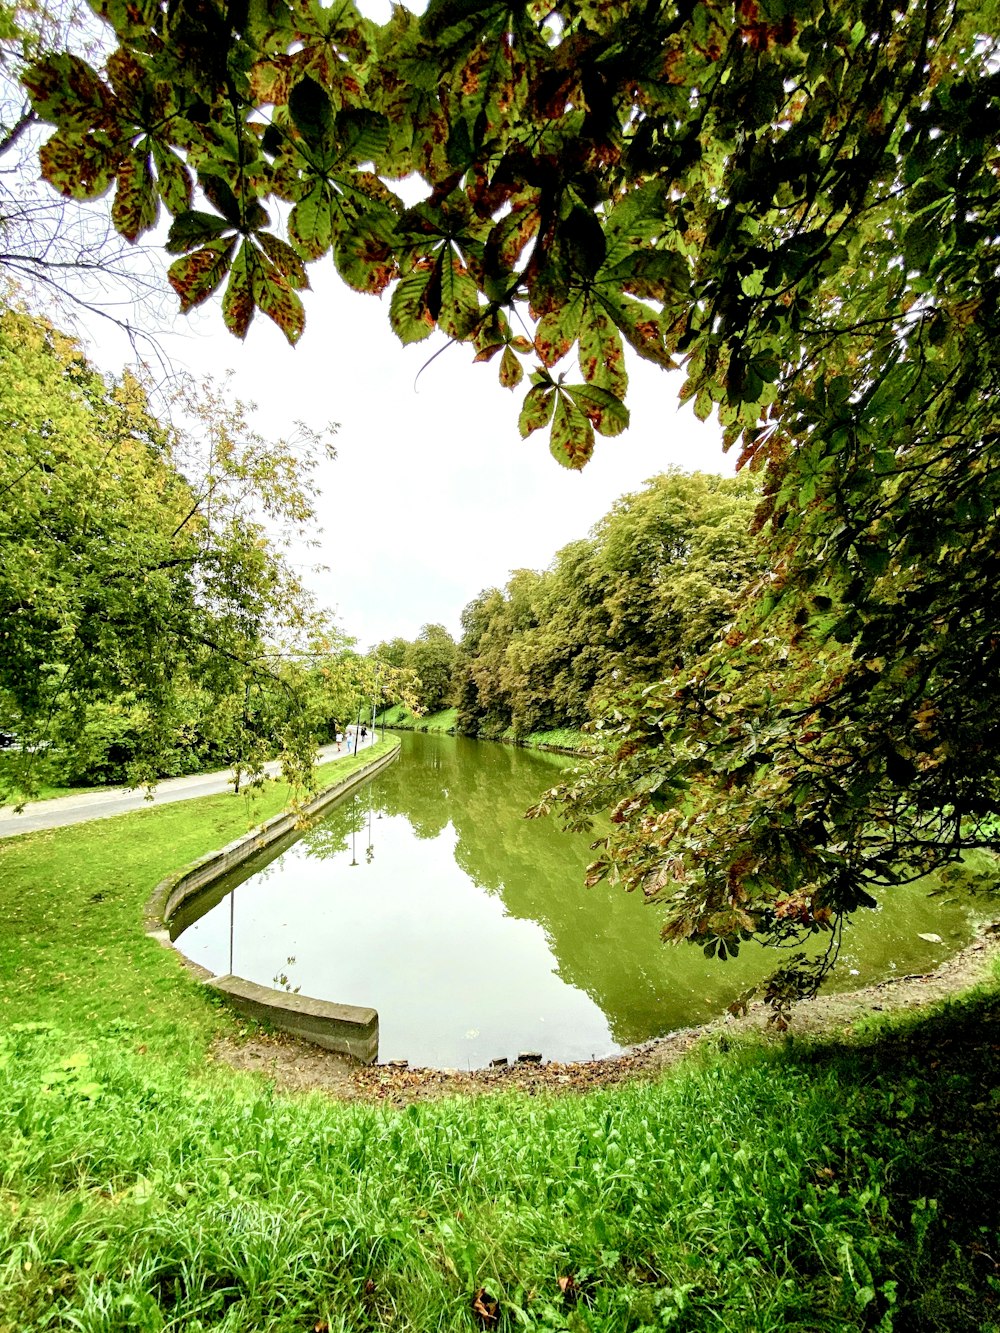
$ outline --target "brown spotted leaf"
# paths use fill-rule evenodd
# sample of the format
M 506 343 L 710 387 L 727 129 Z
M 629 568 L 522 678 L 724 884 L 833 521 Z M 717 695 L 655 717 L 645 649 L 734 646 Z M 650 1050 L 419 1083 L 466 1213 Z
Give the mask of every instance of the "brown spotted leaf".
M 146 69 L 132 53 L 120 48 L 108 57 L 105 65 L 108 79 L 116 96 L 131 107 L 141 96 L 148 81 Z
M 261 231 L 254 234 L 260 247 L 271 261 L 289 287 L 296 290 L 307 289 L 309 285 L 308 277 L 303 263 L 292 247 L 269 232 Z
M 168 147 L 154 139 L 152 146 L 153 160 L 157 177 L 157 187 L 160 197 L 168 211 L 175 217 L 190 208 L 192 196 L 192 180 L 187 168 L 178 155 Z
M 295 345 L 304 330 L 305 316 L 301 300 L 280 271 L 260 251 L 254 251 L 252 262 L 248 256 L 248 267 L 252 267 L 252 294 L 255 305 L 282 330 L 290 344 Z M 244 241 L 244 249 L 250 245 L 250 241 Z
M 253 66 L 250 72 L 250 91 L 257 102 L 265 105 L 280 106 L 286 104 L 292 87 L 300 76 L 300 63 L 294 54 L 281 53 L 273 55 Z
M 65 53 L 50 55 L 32 65 L 21 78 L 29 93 L 33 109 L 41 120 L 56 124 L 62 129 L 81 131 L 90 128 L 111 128 L 115 122 L 110 94 L 98 75 L 85 61 L 74 55 Z
M 594 440 L 593 428 L 589 419 L 567 394 L 557 392 L 550 436 L 550 450 L 554 458 L 564 467 L 574 470 L 581 470 L 589 460 L 593 452 Z
M 133 150 L 119 166 L 117 190 L 112 207 L 112 221 L 117 231 L 129 241 L 134 242 L 145 232 L 155 226 L 159 211 L 159 204 L 151 170 L 148 152 L 144 148 Z
M 581 292 L 573 292 L 568 300 L 561 302 L 542 316 L 537 325 L 534 343 L 536 351 L 543 365 L 550 367 L 563 358 L 578 337 L 584 308 L 584 300 Z
M 547 425 L 552 417 L 555 404 L 555 387 L 548 381 L 531 388 L 525 398 L 519 417 L 518 427 L 522 438 Z
M 643 358 L 654 362 L 666 368 L 673 368 L 675 364 L 665 345 L 664 336 L 657 313 L 643 303 L 623 295 L 612 294 L 609 289 L 602 289 L 600 296 L 601 303 L 605 311 L 630 344 Z
M 585 380 L 623 398 L 627 388 L 628 378 L 625 366 L 622 340 L 616 328 L 603 309 L 589 301 L 579 328 L 578 358 L 581 372 Z
M 521 380 L 523 376 L 523 367 L 509 346 L 504 351 L 500 366 L 499 377 L 502 386 L 512 390 Z
M 39 157 L 42 175 L 56 190 L 65 196 L 81 200 L 96 198 L 107 191 L 115 176 L 121 156 L 121 150 L 103 133 L 80 134 L 69 130 L 59 130 L 40 149 Z
M 429 289 L 436 271 L 436 266 L 431 260 L 421 260 L 407 273 L 400 278 L 394 289 L 390 305 L 390 324 L 403 344 L 424 340 L 433 330 L 435 322 L 429 307 Z
M 208 298 L 219 286 L 228 271 L 236 237 L 211 240 L 205 246 L 175 261 L 168 270 L 168 279 L 180 298 L 181 310 L 185 313 Z
M 578 386 L 566 386 L 565 392 L 598 432 L 604 436 L 615 436 L 621 434 L 629 425 L 629 412 L 624 403 L 612 393 L 595 385 L 580 385 Z
M 159 16 L 159 6 L 156 0 L 92 0 L 91 6 L 98 15 L 108 21 L 121 38 L 148 38 L 149 31 Z
M 222 303 L 223 318 L 230 331 L 240 338 L 245 338 L 254 314 L 255 306 L 252 282 L 253 251 L 249 241 L 244 239 L 233 265 Z
M 379 213 L 363 213 L 353 216 L 340 212 L 334 222 L 334 259 L 338 272 L 349 285 L 357 290 L 379 295 L 390 284 L 397 274 L 391 226 Z

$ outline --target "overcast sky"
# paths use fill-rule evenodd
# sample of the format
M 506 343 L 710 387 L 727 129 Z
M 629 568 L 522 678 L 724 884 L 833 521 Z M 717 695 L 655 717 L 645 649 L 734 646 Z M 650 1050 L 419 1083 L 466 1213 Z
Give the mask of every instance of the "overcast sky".
M 631 429 L 618 439 L 598 439 L 594 458 L 582 474 L 567 472 L 552 459 L 542 431 L 522 442 L 516 425 L 522 392 L 500 388 L 495 364 L 474 365 L 469 347 L 449 346 L 420 373 L 442 342 L 434 339 L 403 348 L 387 324 L 388 299 L 360 295 L 343 286 L 328 259 L 310 268 L 306 331 L 294 350 L 270 321 L 258 313 L 243 344 L 227 333 L 216 301 L 186 319 L 178 315 L 164 344 L 173 360 L 199 374 L 233 372 L 233 392 L 256 403 L 255 426 L 266 438 L 291 434 L 298 418 L 315 427 L 337 422 L 337 461 L 322 467 L 321 544 L 301 557 L 329 568 L 309 575 L 308 583 L 362 647 L 398 635 L 412 639 L 426 622 L 441 622 L 457 635 L 462 608 L 483 588 L 503 585 L 514 568 L 545 568 L 562 545 L 585 535 L 619 495 L 639 488 L 647 478 L 673 465 L 687 470 L 732 471 L 714 424 L 704 425 L 677 403 L 678 378 L 634 358 L 630 368 Z M 94 352 L 104 368 L 119 371 L 130 355 L 127 345 L 101 331 Z

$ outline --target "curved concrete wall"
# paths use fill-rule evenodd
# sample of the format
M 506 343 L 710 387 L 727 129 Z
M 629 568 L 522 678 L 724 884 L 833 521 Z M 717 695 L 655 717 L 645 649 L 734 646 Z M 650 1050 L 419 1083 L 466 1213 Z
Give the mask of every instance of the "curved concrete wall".
M 180 955 L 185 965 L 206 984 L 224 996 L 229 1004 L 243 1013 L 319 1045 L 369 1063 L 378 1057 L 378 1014 L 373 1008 L 343 1005 L 273 989 L 233 976 L 214 976 L 205 969 Z M 300 831 L 305 821 L 309 821 L 399 757 L 398 739 L 390 752 L 375 759 L 317 795 L 300 812 L 280 813 L 257 829 L 165 878 L 155 889 L 146 907 L 144 924 L 147 935 L 172 949 L 169 922 L 183 904 L 271 845 Z

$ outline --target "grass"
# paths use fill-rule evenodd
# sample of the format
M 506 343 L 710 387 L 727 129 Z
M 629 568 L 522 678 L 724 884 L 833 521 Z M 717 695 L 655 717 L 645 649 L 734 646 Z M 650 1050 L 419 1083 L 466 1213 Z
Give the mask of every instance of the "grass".
M 141 936 L 142 907 L 157 883 L 173 870 L 230 841 L 287 806 L 291 793 L 284 782 L 268 780 L 260 790 L 236 796 L 231 793 L 148 808 L 131 814 L 0 840 L 0 903 L 5 927 L 0 955 L 0 1022 L 35 1020 L 98 1033 L 127 1019 L 148 1049 L 177 1057 L 187 1065 L 201 1057 L 213 1035 L 227 1020 L 183 970 L 176 956 Z M 389 739 L 354 755 L 346 755 L 316 770 L 320 787 L 351 773 L 391 746 Z
M 566 750 L 576 753 L 584 753 L 597 747 L 599 736 L 570 728 L 560 728 L 546 731 L 532 732 L 516 740 L 517 744 L 530 748 Z
M 997 1021 L 996 1001 L 985 996 L 950 1008 L 934 1023 L 856 1050 L 741 1050 L 713 1054 L 660 1082 L 560 1100 L 511 1096 L 413 1106 L 407 1112 L 279 1098 L 247 1079 L 179 1081 L 166 1063 L 140 1057 L 107 1034 L 80 1048 L 52 1029 L 24 1028 L 8 1034 L 0 1107 L 9 1131 L 0 1152 L 0 1317 L 10 1328 L 300 1330 L 535 1328 L 565 1330 L 930 1330 L 984 1333 L 997 1328 L 997 1053 L 981 1058 L 982 1026 Z
M 850 1045 L 748 1045 L 706 1049 L 660 1081 L 563 1098 L 514 1094 L 393 1109 L 275 1095 L 264 1080 L 215 1068 L 204 1059 L 211 1037 L 234 1024 L 161 948 L 141 935 L 141 907 L 162 875 L 273 813 L 288 797 L 271 783 L 251 809 L 240 796 L 207 798 L 0 843 L 0 906 L 4 921 L 0 1039 L 0 1332 L 44 1330 L 331 1331 L 531 1329 L 644 1333 L 662 1329 L 762 1333 L 778 1330 L 994 1333 L 1000 1328 L 999 1004 L 996 986 L 946 1006 L 932 1020 L 895 1019 Z M 355 757 L 327 766 L 343 775 Z
M 567 750 L 576 753 L 593 749 L 599 738 L 576 729 L 564 728 L 534 732 L 518 737 L 512 727 L 493 739 L 530 748 Z M 457 708 L 450 708 L 434 714 L 415 716 L 402 705 L 396 705 L 378 718 L 379 725 L 401 730 L 418 730 L 428 732 L 455 732 L 457 727 Z
M 457 708 L 450 708 L 435 713 L 416 716 L 402 705 L 395 705 L 378 718 L 378 724 L 401 730 L 417 730 L 427 732 L 455 732 L 457 720 Z

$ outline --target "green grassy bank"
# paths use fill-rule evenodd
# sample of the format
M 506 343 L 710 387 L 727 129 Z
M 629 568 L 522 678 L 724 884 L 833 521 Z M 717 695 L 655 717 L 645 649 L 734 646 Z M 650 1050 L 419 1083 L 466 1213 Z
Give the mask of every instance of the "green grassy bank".
M 399 703 L 378 716 L 376 725 L 389 727 L 398 730 L 416 730 L 428 732 L 455 732 L 457 719 L 457 709 L 451 708 L 432 714 L 416 715 Z
M 185 974 L 177 959 L 141 934 L 142 907 L 165 873 L 275 812 L 287 795 L 273 784 L 251 812 L 240 797 L 207 798 L 0 843 L 0 909 L 4 922 L 0 1047 L 0 1329 L 306 1331 L 540 1329 L 646 1333 L 650 1330 L 997 1330 L 1000 1301 L 999 1001 L 993 989 L 953 1003 L 932 1020 L 895 1022 L 851 1044 L 706 1049 L 659 1082 L 558 1099 L 513 1094 L 392 1109 L 275 1095 L 265 1082 L 205 1063 L 212 1035 L 236 1026 Z
M 531 748 L 565 750 L 575 752 L 583 752 L 594 747 L 596 737 L 578 730 L 567 728 L 534 732 L 518 737 L 511 727 L 502 733 L 490 739 Z M 412 730 L 454 733 L 457 728 L 457 708 L 451 708 L 432 714 L 416 716 L 402 705 L 396 705 L 378 717 L 378 725 L 398 730 Z

